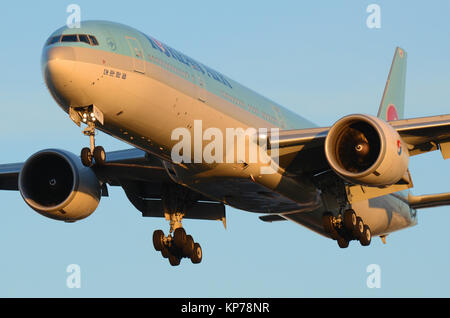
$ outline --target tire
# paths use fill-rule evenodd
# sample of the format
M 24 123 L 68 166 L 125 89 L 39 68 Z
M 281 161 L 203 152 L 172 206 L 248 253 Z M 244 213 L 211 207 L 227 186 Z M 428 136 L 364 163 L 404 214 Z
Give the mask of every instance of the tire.
M 96 146 L 94 149 L 93 156 L 95 160 L 96 164 L 101 165 L 105 163 L 106 159 L 106 154 L 104 148 L 101 146 Z
M 194 241 L 192 236 L 191 235 L 187 235 L 186 240 L 186 242 L 183 248 L 183 253 L 185 256 L 190 258 L 191 257 L 194 250 Z
M 82 164 L 87 167 L 91 167 L 92 165 L 92 156 L 91 152 L 89 148 L 85 147 L 86 148 L 82 148 L 80 156 L 81 158 Z
M 334 240 L 338 240 L 340 236 L 338 232 L 336 230 L 334 226 L 332 221 L 333 219 L 333 215 L 331 213 L 327 213 L 322 216 L 323 225 L 324 229 L 327 234 Z
M 349 210 L 344 211 L 343 218 L 344 226 L 347 231 L 349 231 L 349 233 L 352 233 L 357 223 L 356 224 L 357 217 L 355 211 L 351 209 L 347 209 Z
M 193 264 L 197 264 L 201 262 L 202 258 L 202 251 L 201 247 L 199 243 L 195 243 L 193 252 L 191 256 L 191 260 Z
M 155 230 L 153 234 L 153 245 L 156 251 L 161 251 L 164 246 L 163 242 L 164 236 L 164 234 L 162 230 Z
M 323 226 L 326 233 L 332 233 L 334 228 L 333 229 L 332 219 L 332 215 L 328 213 L 327 213 L 323 215 L 322 220 Z
M 171 254 L 168 249 L 168 247 L 167 249 L 164 245 L 161 250 L 161 253 L 164 258 L 168 258 Z
M 349 241 L 347 239 L 343 238 L 339 238 L 337 241 L 340 248 L 347 248 L 349 245 Z
M 371 242 L 371 240 L 372 234 L 371 236 L 371 231 L 368 225 L 364 225 L 364 229 L 363 234 L 361 237 L 360 242 L 362 246 L 369 246 Z
M 353 235 L 356 239 L 360 240 L 363 235 L 364 231 L 364 224 L 361 218 L 359 217 L 357 217 L 356 220 L 356 224 L 353 230 Z
M 183 249 L 186 243 L 186 240 L 187 236 L 185 231 L 184 228 L 180 227 L 174 230 L 174 240 L 175 246 L 179 248 L 179 249 Z
M 169 263 L 173 266 L 178 266 L 180 263 L 180 258 L 179 258 L 176 256 L 171 254 L 170 256 L 169 254 L 168 260 L 169 258 Z

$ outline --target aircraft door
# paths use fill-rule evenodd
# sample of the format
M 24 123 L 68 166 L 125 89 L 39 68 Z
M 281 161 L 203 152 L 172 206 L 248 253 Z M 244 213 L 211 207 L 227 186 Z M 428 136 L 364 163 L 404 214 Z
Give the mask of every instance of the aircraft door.
M 129 37 L 127 36 L 126 38 L 131 51 L 131 55 L 133 60 L 133 63 L 134 71 L 145 74 L 145 62 L 144 53 L 142 47 L 139 42 L 136 38 Z

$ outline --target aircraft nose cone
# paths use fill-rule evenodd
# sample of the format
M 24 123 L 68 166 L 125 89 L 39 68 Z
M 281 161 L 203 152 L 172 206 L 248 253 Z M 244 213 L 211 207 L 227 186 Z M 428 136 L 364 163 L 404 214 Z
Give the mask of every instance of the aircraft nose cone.
M 70 47 L 52 47 L 50 48 L 45 48 L 42 54 L 41 65 L 44 79 L 47 86 L 53 96 L 60 105 L 69 105 L 75 91 L 75 86 L 73 85 L 73 81 L 76 70 L 76 59 L 74 50 Z

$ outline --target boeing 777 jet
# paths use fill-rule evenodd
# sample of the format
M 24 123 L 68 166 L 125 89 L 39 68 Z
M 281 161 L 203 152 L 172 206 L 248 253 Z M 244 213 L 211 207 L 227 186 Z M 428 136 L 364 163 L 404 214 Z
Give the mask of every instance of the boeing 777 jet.
M 131 203 L 146 217 L 161 217 L 169 221 L 169 233 L 157 229 L 153 234 L 154 248 L 174 266 L 179 265 L 182 258 L 188 258 L 194 263 L 201 263 L 203 253 L 200 245 L 182 226 L 183 218 L 226 221 L 225 206 L 261 214 L 260 220 L 267 222 L 292 221 L 336 242 L 342 248 L 347 248 L 352 239 L 367 247 L 374 236 L 380 236 L 384 242 L 390 233 L 415 225 L 417 221 L 416 209 L 450 204 L 450 193 L 416 196 L 409 193 L 414 184 L 408 168 L 410 157 L 439 149 L 444 159 L 450 158 L 450 115 L 404 119 L 404 102 L 407 52 L 397 47 L 377 115 L 349 114 L 328 127 L 320 127 L 207 66 L 156 39 L 128 26 L 104 21 L 84 21 L 79 28 L 62 27 L 51 34 L 43 47 L 41 64 L 43 77 L 50 93 L 58 105 L 88 138 L 78 155 L 61 149 L 45 149 L 34 154 L 22 163 L 0 164 L 0 190 L 18 190 L 29 207 L 46 217 L 71 223 L 86 218 L 96 210 L 102 197 L 108 196 L 108 186 L 122 187 Z M 108 152 L 94 141 L 98 130 L 129 144 L 129 149 Z

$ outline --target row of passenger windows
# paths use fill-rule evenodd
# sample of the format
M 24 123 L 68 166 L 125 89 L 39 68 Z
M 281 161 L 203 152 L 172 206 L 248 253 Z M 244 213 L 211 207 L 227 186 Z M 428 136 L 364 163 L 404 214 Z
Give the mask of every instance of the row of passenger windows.
M 159 65 L 164 68 L 176 74 L 181 77 L 184 77 L 185 79 L 189 79 L 189 74 L 186 72 L 176 67 L 169 63 L 168 63 L 161 59 L 152 55 L 153 56 L 148 55 L 149 58 L 152 63 Z
M 54 36 L 49 38 L 46 45 L 49 45 L 60 42 L 83 42 L 94 46 L 98 45 L 98 42 L 94 35 L 80 34 L 70 34 L 68 35 L 62 35 Z

